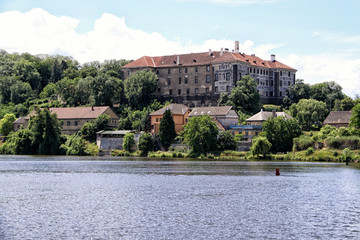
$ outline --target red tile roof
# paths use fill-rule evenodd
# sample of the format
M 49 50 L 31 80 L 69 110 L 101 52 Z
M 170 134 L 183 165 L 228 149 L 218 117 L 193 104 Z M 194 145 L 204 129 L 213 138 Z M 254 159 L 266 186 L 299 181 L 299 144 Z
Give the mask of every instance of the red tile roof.
M 270 61 L 264 60 L 254 55 L 247 55 L 243 53 L 223 52 L 223 56 L 219 51 L 215 51 L 209 54 L 209 52 L 197 53 L 184 54 L 154 57 L 144 56 L 122 67 L 125 68 L 134 68 L 153 67 L 151 68 L 160 67 L 185 66 L 190 66 L 207 65 L 213 63 L 230 62 L 237 61 L 247 63 L 252 66 L 267 68 L 276 68 L 283 69 L 296 70 L 278 61 Z M 176 63 L 179 57 L 179 65 Z

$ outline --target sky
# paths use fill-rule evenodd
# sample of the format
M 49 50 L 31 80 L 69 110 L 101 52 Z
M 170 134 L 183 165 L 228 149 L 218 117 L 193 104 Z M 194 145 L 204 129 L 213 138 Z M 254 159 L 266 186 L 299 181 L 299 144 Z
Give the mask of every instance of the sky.
M 240 41 L 240 52 L 256 55 L 268 61 L 271 54 L 275 54 L 278 61 L 297 69 L 297 79 L 304 79 L 305 83 L 313 84 L 328 81 L 335 81 L 343 87 L 343 92 L 353 98 L 360 95 L 360 16 L 360 1 L 356 0 L 151 0 L 50 0 L 0 0 L 0 48 L 10 53 L 55 54 L 70 56 L 82 63 L 93 61 L 102 61 L 112 59 L 136 59 L 142 56 L 156 56 L 196 52 L 219 51 L 221 47 L 233 49 L 235 40 Z

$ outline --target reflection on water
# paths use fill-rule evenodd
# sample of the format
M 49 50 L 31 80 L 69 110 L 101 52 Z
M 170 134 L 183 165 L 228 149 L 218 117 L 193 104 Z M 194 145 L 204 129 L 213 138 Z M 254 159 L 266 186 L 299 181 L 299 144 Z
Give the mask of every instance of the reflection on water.
M 294 162 L 227 162 L 205 161 L 126 161 L 116 158 L 51 157 L 0 156 L 0 239 L 244 239 L 329 239 L 360 238 L 360 211 L 358 207 L 360 196 L 360 169 L 342 164 Z M 280 168 L 281 176 L 275 176 L 275 168 Z

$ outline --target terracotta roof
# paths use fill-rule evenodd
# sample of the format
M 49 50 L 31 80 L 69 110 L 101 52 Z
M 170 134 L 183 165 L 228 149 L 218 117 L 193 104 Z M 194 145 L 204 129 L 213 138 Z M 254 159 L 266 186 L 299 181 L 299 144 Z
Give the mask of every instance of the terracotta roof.
M 275 61 L 267 61 L 268 64 L 270 68 L 278 68 L 282 69 L 297 70 L 295 69 L 290 67 L 278 61 L 274 60 Z
M 160 56 L 154 57 L 144 56 L 122 67 L 125 68 L 134 68 L 153 67 L 151 68 L 159 67 L 188 66 L 207 65 L 212 63 L 231 62 L 237 61 L 247 63 L 252 66 L 267 68 L 278 68 L 283 69 L 296 70 L 278 61 L 272 61 L 264 60 L 257 56 L 253 55 L 247 55 L 243 53 L 223 52 L 223 56 L 219 51 L 214 51 L 209 54 L 209 52 L 196 53 L 184 54 L 179 54 L 164 56 Z M 179 65 L 176 63 L 179 57 Z
M 49 108 L 50 112 L 52 113 L 56 113 L 58 119 L 94 119 L 101 115 L 101 114 L 105 113 L 105 111 L 111 107 L 107 106 L 95 106 L 93 107 L 78 107 L 58 108 Z M 34 115 L 35 115 L 35 111 L 34 111 L 24 118 L 29 120 L 29 116 Z
M 350 111 L 332 111 L 327 117 L 324 122 L 324 124 L 349 124 L 350 122 L 350 118 L 352 114 L 352 112 Z
M 261 111 L 256 114 L 245 120 L 248 122 L 259 121 L 265 121 L 270 117 L 274 116 L 275 113 L 275 117 L 279 117 L 282 116 L 288 119 L 293 118 L 284 112 L 275 112 Z
M 186 105 L 182 104 L 170 104 L 156 111 L 151 113 L 150 115 L 163 115 L 166 110 L 169 108 L 172 114 L 180 115 L 184 115 L 189 109 Z
M 193 109 L 189 115 L 189 117 L 195 116 L 206 115 L 212 116 L 227 115 L 230 110 L 231 110 L 232 106 L 217 106 L 213 107 L 197 107 Z

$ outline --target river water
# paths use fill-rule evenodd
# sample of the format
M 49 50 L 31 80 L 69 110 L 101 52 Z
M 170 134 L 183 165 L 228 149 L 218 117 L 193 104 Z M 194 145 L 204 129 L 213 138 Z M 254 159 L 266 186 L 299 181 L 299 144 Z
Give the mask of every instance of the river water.
M 360 168 L 355 166 L 335 163 L 280 162 L 239 162 L 167 160 L 128 161 L 124 158 L 54 157 L 16 156 L 0 156 L 0 239 L 10 240 L 25 239 L 360 239 Z M 280 168 L 281 176 L 275 176 L 275 168 Z

